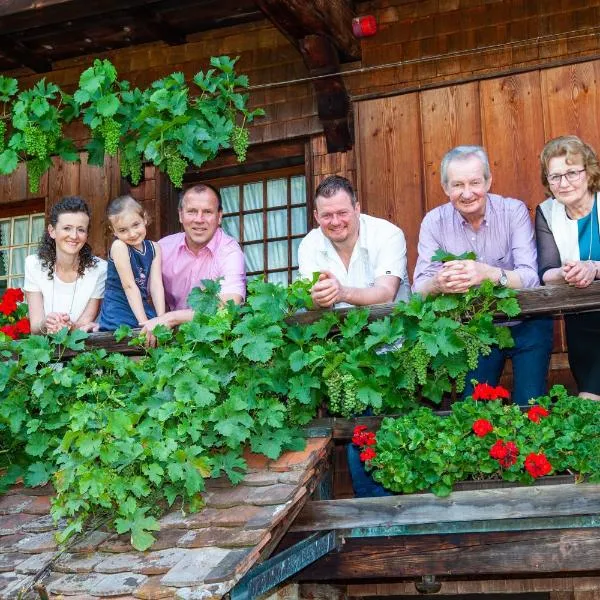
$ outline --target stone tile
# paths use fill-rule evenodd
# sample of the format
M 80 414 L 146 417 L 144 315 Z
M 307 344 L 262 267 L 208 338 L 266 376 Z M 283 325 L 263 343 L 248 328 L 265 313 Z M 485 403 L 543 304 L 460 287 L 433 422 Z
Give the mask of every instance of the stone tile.
M 89 593 L 93 585 L 99 582 L 103 579 L 112 577 L 110 575 L 95 573 L 88 573 L 84 574 L 71 574 L 65 575 L 54 581 L 47 586 L 48 592 L 52 594 L 62 594 L 70 596 L 78 594 L 84 594 Z
M 16 545 L 18 542 L 26 537 L 26 535 L 22 533 L 13 534 L 0 536 L 0 552 L 7 552 L 12 550 L 16 550 Z
M 129 553 L 107 553 L 106 558 L 94 567 L 94 572 L 115 574 L 116 573 L 131 572 L 137 571 L 143 563 L 143 554 L 136 552 Z
M 33 581 L 33 577 L 30 575 L 17 575 L 13 573 L 2 573 L 0 576 L 0 597 L 4 600 L 10 600 L 22 598 L 22 590 Z
M 97 530 L 87 534 L 86 536 L 74 545 L 70 547 L 71 553 L 75 554 L 80 553 L 90 553 L 95 551 L 105 541 L 113 534 Z
M 26 515 L 32 518 L 32 521 L 25 524 L 22 528 L 23 531 L 37 533 L 41 533 L 49 531 L 63 529 L 66 525 L 66 520 L 62 519 L 56 524 L 51 515 L 46 515 L 41 517 L 37 517 L 34 515 Z
M 51 503 L 51 496 L 37 496 L 33 498 L 33 501 L 22 511 L 29 514 L 40 515 L 47 515 L 50 513 Z
M 105 597 L 122 596 L 128 594 L 133 594 L 139 587 L 145 583 L 148 577 L 139 573 L 125 572 L 108 576 L 101 579 L 96 582 L 90 587 L 89 592 L 93 595 Z
M 250 488 L 240 485 L 231 488 L 211 490 L 203 494 L 204 499 L 207 507 L 220 508 L 228 508 L 246 503 L 249 493 L 254 488 Z
M 205 579 L 205 583 L 210 584 L 234 579 L 239 571 L 240 566 L 248 564 L 250 556 L 256 558 L 259 553 L 252 548 L 245 548 L 247 549 L 234 550 L 224 557 L 219 564 L 214 567 L 208 574 Z
M 237 548 L 252 547 L 260 544 L 264 544 L 270 535 L 267 529 L 263 529 L 247 530 L 243 529 L 238 531 L 230 528 L 229 534 L 219 541 L 219 546 L 226 548 Z
M 283 472 L 293 470 L 303 470 L 313 465 L 318 455 L 328 443 L 328 438 L 308 438 L 305 450 L 293 452 L 286 452 L 278 459 L 269 463 L 269 470 L 279 472 Z
M 260 513 L 256 514 L 245 526 L 246 529 L 257 529 L 271 527 L 280 521 L 287 513 L 290 507 L 290 503 L 283 504 L 260 507 Z
M 214 527 L 192 530 L 191 530 L 182 535 L 178 542 L 178 546 L 184 548 L 199 548 L 215 546 L 219 545 L 226 535 L 232 531 L 237 532 L 240 530 Z
M 64 554 L 58 559 L 53 568 L 53 570 L 63 573 L 88 573 L 93 571 L 96 565 L 100 563 L 110 555 L 102 553 L 71 553 L 67 554 Z
M 35 574 L 39 571 L 46 568 L 51 562 L 56 552 L 44 552 L 39 554 L 35 554 L 19 564 L 15 569 L 15 573 L 26 574 Z
M 190 550 L 179 548 L 169 548 L 157 551 L 146 552 L 143 557 L 143 561 L 141 567 L 135 571 L 147 575 L 161 575 L 167 572 L 189 554 Z
M 225 527 L 243 527 L 249 521 L 261 513 L 262 508 L 257 506 L 245 504 L 228 508 L 206 508 L 202 511 L 189 516 L 196 528 L 201 524 L 205 527 L 211 525 Z
M 176 547 L 180 538 L 185 534 L 185 531 L 181 529 L 168 529 L 162 530 L 156 532 L 152 532 L 156 540 L 151 547 L 150 550 L 157 551 Z
M 231 481 L 226 477 L 223 476 L 218 478 L 209 478 L 205 480 L 205 486 L 206 490 L 228 488 L 232 487 Z
M 154 577 L 149 577 L 144 584 L 143 584 L 134 592 L 134 596 L 142 600 L 152 600 L 168 599 L 176 597 L 174 588 L 166 586 L 160 583 L 161 578 L 159 575 Z
M 200 587 L 189 588 L 191 587 L 180 588 L 176 590 L 176 600 L 220 600 L 232 589 L 232 582 L 223 582 L 215 584 L 206 584 Z
M 215 547 L 206 548 L 190 553 L 162 577 L 161 583 L 166 586 L 184 587 L 200 585 L 211 570 L 217 566 L 225 557 L 231 551 Z
M 10 572 L 14 571 L 15 567 L 21 563 L 29 558 L 29 555 L 15 552 L 9 553 L 0 553 L 0 573 Z
M 20 494 L 15 494 L 13 495 L 6 495 L 0 498 L 0 515 L 6 515 L 20 513 L 26 508 L 32 504 L 34 500 L 34 498 Z
M 32 496 L 47 495 L 52 496 L 56 494 L 56 493 L 53 487 L 50 483 L 40 486 L 32 488 L 31 487 L 27 487 L 21 482 L 12 486 L 6 493 L 6 495 L 11 495 L 20 494 L 28 496 Z
M 252 472 L 266 470 L 269 463 L 269 460 L 265 455 L 253 453 L 246 449 L 243 454 L 243 458 L 246 462 L 248 472 Z
M 243 484 L 247 486 L 263 486 L 275 484 L 279 482 L 279 474 L 274 472 L 266 471 L 259 471 L 255 472 L 246 474 L 243 480 Z
M 130 536 L 125 534 L 120 535 L 113 534 L 98 546 L 98 549 L 103 552 L 115 553 L 128 552 L 136 552 L 130 542 Z
M 0 517 L 0 536 L 17 533 L 28 523 L 36 520 L 36 516 L 22 513 L 16 513 L 14 514 L 10 514 Z
M 285 503 L 293 497 L 297 489 L 297 486 L 285 484 L 276 484 L 270 486 L 250 488 L 247 490 L 246 503 L 262 506 L 275 505 Z
M 44 532 L 46 533 L 34 534 L 30 534 L 15 544 L 15 549 L 22 552 L 29 553 L 38 553 L 56 550 L 58 546 L 57 542 L 55 538 L 54 532 Z
M 280 483 L 300 485 L 309 479 L 314 475 L 314 468 L 309 470 L 301 471 L 289 471 L 281 473 L 278 473 L 278 479 Z

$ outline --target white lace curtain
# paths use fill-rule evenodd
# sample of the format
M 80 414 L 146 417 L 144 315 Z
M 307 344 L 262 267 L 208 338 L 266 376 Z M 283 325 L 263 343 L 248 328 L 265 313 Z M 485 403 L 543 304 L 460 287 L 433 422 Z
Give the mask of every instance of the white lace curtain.
M 35 252 L 44 229 L 44 214 L 0 220 L 0 287 L 21 287 L 24 282 L 24 266 L 26 256 Z

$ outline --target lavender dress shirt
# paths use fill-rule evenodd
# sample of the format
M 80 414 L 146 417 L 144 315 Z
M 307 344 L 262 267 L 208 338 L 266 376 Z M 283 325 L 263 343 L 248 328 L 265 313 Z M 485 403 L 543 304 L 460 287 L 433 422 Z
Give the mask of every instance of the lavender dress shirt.
M 432 262 L 431 258 L 438 248 L 457 255 L 474 250 L 478 261 L 518 273 L 521 279 L 523 289 L 540 285 L 537 270 L 537 254 L 533 226 L 527 207 L 522 201 L 488 193 L 484 220 L 478 231 L 475 231 L 450 202 L 434 209 L 427 213 L 421 225 L 418 248 L 418 258 L 413 279 L 413 291 L 419 292 L 427 280 L 433 277 L 443 267 L 441 262 Z
M 162 238 L 159 242 L 162 254 L 162 271 L 166 302 L 170 311 L 188 308 L 187 299 L 192 289 L 198 286 L 203 279 L 221 279 L 221 293 L 228 294 L 239 294 L 244 300 L 246 293 L 246 281 L 244 255 L 237 241 L 225 233 L 219 228 L 209 243 L 196 254 L 189 249 L 185 241 L 185 233 L 179 233 Z

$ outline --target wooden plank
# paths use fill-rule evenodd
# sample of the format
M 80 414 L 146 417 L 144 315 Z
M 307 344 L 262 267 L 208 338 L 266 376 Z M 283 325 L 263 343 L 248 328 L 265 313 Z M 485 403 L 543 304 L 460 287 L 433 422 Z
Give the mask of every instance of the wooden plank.
M 550 530 L 440 536 L 432 535 L 398 538 L 347 539 L 339 552 L 333 552 L 307 568 L 296 579 L 302 581 L 381 579 L 398 579 L 428 575 L 437 575 L 446 577 L 475 576 L 528 576 L 539 577 L 543 574 L 564 576 L 570 574 L 597 573 L 600 565 L 600 539 L 596 530 Z
M 562 135 L 577 135 L 600 151 L 600 60 L 541 70 L 541 82 L 544 130 L 546 140 Z
M 80 163 L 76 162 L 66 162 L 57 157 L 53 157 L 53 166 L 49 169 L 48 180 L 48 206 L 50 207 L 59 201 L 62 197 L 79 194 L 79 181 Z M 79 157 L 87 156 L 87 153 L 81 152 Z
M 407 241 L 409 274 L 411 278 L 417 256 L 417 246 L 420 224 L 424 214 L 420 141 L 421 137 L 418 94 L 414 93 L 355 104 L 356 117 L 355 123 L 358 154 L 359 194 L 362 210 L 371 215 L 389 220 L 402 228 Z
M 479 82 L 474 82 L 461 85 L 428 90 L 420 94 L 420 107 L 423 136 L 422 146 L 424 170 L 425 202 L 427 212 L 448 200 L 441 186 L 440 177 L 440 166 L 441 160 L 447 151 L 458 145 L 481 145 L 481 125 L 479 107 Z
M 544 144 L 543 121 L 540 117 L 542 110 L 539 75 L 538 70 L 517 75 L 480 82 L 480 89 L 483 141 L 489 155 L 493 181 L 491 190 L 502 195 L 521 199 L 526 203 L 532 212 L 536 205 L 546 196 L 540 181 L 537 157 Z
M 389 529 L 395 526 L 452 523 L 468 523 L 480 521 L 494 522 L 509 519 L 547 518 L 565 516 L 574 517 L 600 514 L 600 486 L 591 484 L 563 484 L 531 487 L 504 488 L 453 492 L 450 496 L 443 498 L 430 494 L 399 495 L 386 497 L 316 501 L 307 504 L 292 526 L 290 531 L 352 530 L 358 528 L 362 530 L 384 526 Z

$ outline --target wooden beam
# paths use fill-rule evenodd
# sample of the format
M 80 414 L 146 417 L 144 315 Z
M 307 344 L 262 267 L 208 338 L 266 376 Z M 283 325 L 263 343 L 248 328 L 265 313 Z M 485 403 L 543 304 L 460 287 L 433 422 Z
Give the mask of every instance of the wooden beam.
M 186 34 L 178 28 L 172 25 L 158 12 L 148 7 L 138 7 L 132 11 L 138 20 L 140 20 L 143 24 L 156 38 L 161 40 L 172 46 L 179 45 L 186 43 Z
M 490 577 L 519 576 L 538 577 L 542 575 L 560 576 L 582 574 L 593 576 L 600 572 L 600 538 L 596 529 L 574 529 L 570 530 L 554 530 L 503 532 L 480 534 L 408 536 L 396 538 L 347 539 L 339 552 L 332 552 L 300 573 L 296 580 L 303 582 L 318 581 L 376 579 L 413 579 L 427 574 L 445 578 L 486 575 Z
M 21 42 L 15 41 L 6 36 L 0 36 L 0 52 L 8 58 L 15 61 L 21 65 L 30 69 L 37 73 L 44 73 L 52 70 L 52 63 L 48 60 L 42 57 L 37 56 L 26 48 Z
M 583 312 L 600 309 L 600 280 L 583 289 L 577 289 L 567 285 L 550 285 L 533 288 L 517 290 L 518 294 L 517 298 L 521 307 L 520 317 L 563 314 Z M 300 323 L 311 323 L 319 319 L 328 309 L 322 309 L 298 314 L 290 318 L 291 322 Z M 374 320 L 382 318 L 391 314 L 395 303 L 389 303 L 369 306 L 370 318 Z M 337 314 L 344 315 L 348 313 L 349 308 L 336 309 Z
M 569 519 L 579 527 L 579 517 L 588 516 L 596 517 L 600 512 L 600 485 L 567 483 L 558 485 L 544 485 L 461 491 L 453 492 L 450 496 L 441 498 L 429 493 L 370 498 L 313 501 L 306 505 L 289 530 L 295 532 L 307 532 L 335 530 L 346 536 L 357 537 L 375 537 L 379 535 L 395 535 L 395 527 L 401 535 L 407 526 L 431 525 L 430 533 L 472 531 L 471 526 L 479 530 L 493 531 L 507 529 L 503 524 L 508 520 L 522 530 L 529 529 L 527 522 L 542 518 L 546 520 L 562 517 L 561 525 L 567 528 Z
M 257 6 L 290 41 L 299 48 L 299 41 L 310 35 L 322 35 L 330 38 L 344 60 L 359 60 L 361 56 L 360 42 L 352 34 L 352 20 L 355 16 L 347 0 L 256 0 Z

